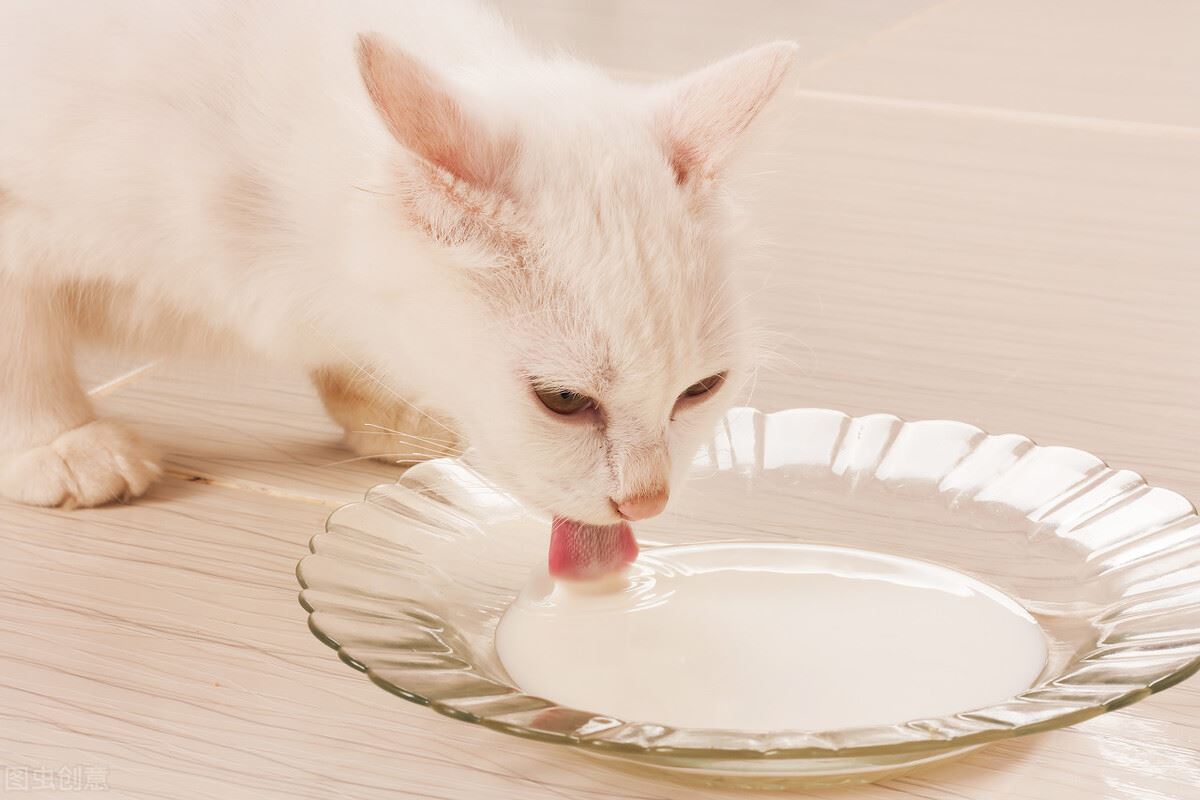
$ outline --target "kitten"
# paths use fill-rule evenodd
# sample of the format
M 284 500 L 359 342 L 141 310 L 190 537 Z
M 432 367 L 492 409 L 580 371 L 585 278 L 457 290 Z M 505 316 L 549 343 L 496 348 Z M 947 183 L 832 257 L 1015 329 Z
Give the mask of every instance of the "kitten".
M 6 3 L 0 6 L 0 73 L 7 76 L 0 94 L 0 495 L 30 504 L 90 506 L 143 493 L 159 472 L 156 459 L 130 428 L 96 416 L 72 369 L 72 347 L 85 338 L 154 351 L 196 350 L 218 357 L 241 350 L 305 368 L 355 448 L 370 454 L 406 448 L 414 458 L 452 452 L 467 440 L 487 469 L 524 499 L 568 522 L 607 525 L 660 512 L 672 484 L 747 374 L 747 333 L 727 276 L 735 259 L 721 174 L 738 138 L 776 90 L 796 55 L 793 43 L 767 44 L 662 86 L 619 83 L 590 66 L 526 50 L 492 11 L 467 2 L 297 2 L 278 0 L 109 1 Z M 395 429 L 393 438 L 364 434 L 371 423 Z

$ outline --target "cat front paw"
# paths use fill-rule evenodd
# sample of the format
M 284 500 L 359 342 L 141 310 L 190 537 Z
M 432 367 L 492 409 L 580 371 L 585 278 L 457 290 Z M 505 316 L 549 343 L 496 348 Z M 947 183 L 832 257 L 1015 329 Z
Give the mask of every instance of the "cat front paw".
M 0 457 L 0 495 L 28 505 L 72 508 L 97 506 L 116 500 L 126 500 L 142 495 L 162 473 L 156 453 L 131 430 L 120 423 L 107 420 L 97 420 L 65 432 L 47 445 Z

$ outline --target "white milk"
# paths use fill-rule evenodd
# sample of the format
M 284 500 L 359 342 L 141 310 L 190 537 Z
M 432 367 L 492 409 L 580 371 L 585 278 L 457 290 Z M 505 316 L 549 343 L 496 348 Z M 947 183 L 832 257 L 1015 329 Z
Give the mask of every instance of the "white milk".
M 1002 702 L 1030 687 L 1046 664 L 1047 646 L 1036 622 L 1013 599 L 965 575 L 923 562 L 849 549 L 803 545 L 729 543 L 649 549 L 623 576 L 604 585 L 555 583 L 546 574 L 536 576 L 504 615 L 497 632 L 496 649 L 509 674 L 524 691 L 566 706 L 624 719 L 685 727 L 754 730 L 822 730 L 893 723 L 951 714 Z

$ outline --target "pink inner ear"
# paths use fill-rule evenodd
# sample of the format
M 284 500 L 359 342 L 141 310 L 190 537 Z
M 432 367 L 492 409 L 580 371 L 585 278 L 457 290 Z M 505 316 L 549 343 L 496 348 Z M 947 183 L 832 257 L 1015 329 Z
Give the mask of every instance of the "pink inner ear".
M 360 72 L 369 95 L 389 130 L 401 145 L 427 161 L 476 186 L 490 187 L 496 183 L 511 159 L 515 149 L 513 142 L 495 136 L 467 114 L 444 81 L 415 58 L 392 46 L 376 34 L 359 35 L 358 59 Z
M 677 183 L 683 184 L 695 176 L 708 178 L 723 165 L 740 136 L 775 93 L 796 57 L 797 47 L 794 43 L 780 42 L 759 47 L 715 64 L 686 79 L 669 101 L 665 114 L 666 137 L 665 148 L 669 162 L 675 173 Z

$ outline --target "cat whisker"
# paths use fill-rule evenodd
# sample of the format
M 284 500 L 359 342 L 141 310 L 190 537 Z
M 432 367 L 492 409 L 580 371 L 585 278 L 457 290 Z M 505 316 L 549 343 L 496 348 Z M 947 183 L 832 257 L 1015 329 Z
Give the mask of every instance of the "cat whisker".
M 328 462 L 318 465 L 322 467 L 333 467 L 368 460 L 374 460 L 394 464 L 406 464 L 411 465 L 434 459 L 447 457 L 445 454 L 432 454 L 413 451 L 408 452 L 388 453 L 355 456 L 344 459 Z M 405 455 L 409 458 L 399 458 Z
M 353 366 L 357 369 L 359 373 L 366 377 L 393 398 L 445 430 L 453 436 L 457 436 L 456 432 L 448 426 L 411 402 L 401 396 L 362 365 L 352 358 L 340 347 L 334 342 L 333 347 Z
M 756 366 L 774 371 L 781 371 L 781 367 L 775 362 L 783 362 L 788 366 L 810 375 L 814 372 L 814 365 L 818 359 L 816 349 L 802 340 L 796 339 L 797 343 L 807 351 L 813 363 L 806 367 L 802 366 L 799 362 L 773 348 L 765 350 L 760 357 Z
M 410 445 L 414 448 L 413 452 L 419 452 L 425 455 L 435 455 L 439 457 L 453 457 L 459 455 L 461 451 L 452 447 L 448 447 L 442 448 L 436 445 L 431 445 L 427 442 L 415 441 L 410 442 L 401 439 L 397 444 L 401 446 L 405 446 Z M 355 432 L 364 435 L 394 436 L 396 435 L 383 432 L 371 432 L 360 431 Z M 416 450 L 415 448 L 430 448 L 428 449 Z
M 454 440 L 440 439 L 422 436 L 405 431 L 398 430 L 373 423 L 364 423 L 365 427 L 377 429 L 372 431 L 360 430 L 356 433 L 367 434 L 390 435 L 402 438 L 407 440 L 424 442 L 436 447 L 445 447 L 452 450 L 456 449 Z
M 396 197 L 398 193 L 369 188 L 355 184 L 351 184 L 351 188 L 363 192 L 375 195 L 391 197 Z
M 745 398 L 742 404 L 748 406 L 753 406 L 753 399 L 758 383 L 759 368 L 755 367 L 751 372 L 748 378 L 749 387 L 746 393 Z
M 400 433 L 381 431 L 357 431 L 356 433 L 367 435 L 380 435 L 391 436 L 397 439 L 399 444 L 405 446 L 411 446 L 424 449 L 420 452 L 427 452 L 448 456 L 460 454 L 460 450 L 449 443 L 417 436 L 410 436 Z

